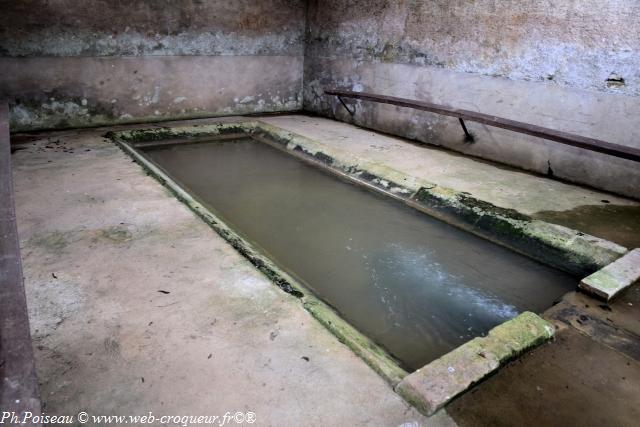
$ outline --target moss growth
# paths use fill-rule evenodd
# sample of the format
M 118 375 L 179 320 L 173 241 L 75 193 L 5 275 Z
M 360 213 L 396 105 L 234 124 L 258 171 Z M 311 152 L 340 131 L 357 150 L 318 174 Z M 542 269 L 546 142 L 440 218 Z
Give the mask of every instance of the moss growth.
M 69 239 L 66 233 L 55 231 L 55 232 L 44 234 L 38 234 L 34 236 L 29 240 L 29 244 L 33 246 L 40 247 L 51 253 L 56 254 L 61 252 L 67 247 L 69 243 Z
M 110 240 L 114 242 L 125 242 L 131 240 L 133 237 L 132 233 L 124 226 L 119 225 L 105 228 L 99 231 L 99 236 L 106 239 Z
M 159 127 L 112 132 L 108 132 L 105 137 L 115 140 L 119 140 L 127 142 L 143 142 L 156 141 L 181 137 L 215 136 L 224 135 L 235 133 L 250 133 L 256 128 L 256 123 L 252 122 L 243 122 L 239 123 L 222 123 L 213 125 L 195 126 L 171 127 Z
M 512 209 L 505 209 L 452 190 L 437 188 L 420 188 L 413 198 L 429 210 L 434 210 L 443 217 L 446 221 L 493 241 L 502 244 L 523 254 L 578 276 L 588 275 L 611 262 L 624 253 L 625 249 L 609 242 L 601 241 L 576 231 L 535 220 Z
M 552 338 L 555 331 L 552 325 L 533 313 L 525 312 L 518 316 L 492 329 L 486 337 L 476 338 L 464 344 L 403 379 L 395 389 L 400 395 L 426 415 L 432 414 L 453 399 L 490 375 L 510 360 Z
M 494 216 L 500 216 L 511 219 L 523 221 L 529 221 L 532 219 L 528 216 L 520 213 L 513 209 L 502 208 L 481 200 L 472 197 L 464 193 L 459 193 L 457 196 L 458 201 L 462 204 L 472 209 L 477 210 L 483 214 L 490 214 Z
M 523 312 L 519 316 L 496 327 L 490 331 L 488 335 L 483 341 L 483 348 L 495 356 L 497 361 L 501 364 L 505 363 L 526 351 L 539 345 L 552 338 L 555 333 L 555 328 L 548 322 L 531 312 Z
M 387 381 L 392 386 L 398 384 L 408 373 L 399 366 L 399 362 L 394 359 L 384 350 L 343 320 L 339 315 L 328 306 L 319 300 L 310 296 L 305 297 L 304 307 L 323 325 L 337 337 L 339 341 L 346 345 L 359 356 L 373 369 Z
M 620 284 L 618 280 L 610 275 L 603 271 L 599 271 L 589 276 L 589 286 L 592 288 L 597 288 L 598 290 L 605 291 L 608 293 L 612 293 L 620 288 Z
M 391 44 L 392 43 L 386 42 L 380 54 L 380 59 L 384 62 L 394 62 L 398 57 L 400 53 L 398 49 L 402 49 Z

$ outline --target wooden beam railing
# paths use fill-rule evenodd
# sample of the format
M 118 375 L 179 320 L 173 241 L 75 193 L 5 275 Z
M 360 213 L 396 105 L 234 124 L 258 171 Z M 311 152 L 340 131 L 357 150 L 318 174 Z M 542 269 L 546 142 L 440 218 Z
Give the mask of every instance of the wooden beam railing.
M 447 116 L 457 117 L 468 140 L 473 140 L 473 137 L 466 128 L 465 120 L 481 123 L 486 125 L 504 129 L 560 143 L 629 160 L 640 162 L 640 149 L 623 145 L 615 144 L 600 140 L 569 133 L 500 117 L 428 102 L 361 92 L 334 89 L 325 90 L 325 94 L 337 96 L 344 108 L 352 115 L 356 112 L 347 106 L 342 98 L 349 98 L 388 104 L 430 112 Z
M 12 179 L 10 142 L 7 104 L 0 101 L 0 423 L 11 425 L 41 425 L 33 420 L 40 415 L 41 411 L 38 385 L 35 368 L 24 287 L 15 211 Z M 6 413 L 12 415 L 7 418 Z

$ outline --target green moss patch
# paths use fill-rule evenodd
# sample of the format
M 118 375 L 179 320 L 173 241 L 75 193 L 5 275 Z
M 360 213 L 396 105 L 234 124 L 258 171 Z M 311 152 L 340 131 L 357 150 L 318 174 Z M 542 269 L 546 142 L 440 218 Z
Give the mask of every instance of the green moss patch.
M 551 324 L 533 313 L 526 312 L 492 329 L 486 337 L 476 338 L 466 343 L 404 378 L 395 389 L 400 395 L 426 415 L 431 415 L 454 398 L 494 372 L 501 366 L 525 352 L 545 342 L 554 336 L 555 330 Z

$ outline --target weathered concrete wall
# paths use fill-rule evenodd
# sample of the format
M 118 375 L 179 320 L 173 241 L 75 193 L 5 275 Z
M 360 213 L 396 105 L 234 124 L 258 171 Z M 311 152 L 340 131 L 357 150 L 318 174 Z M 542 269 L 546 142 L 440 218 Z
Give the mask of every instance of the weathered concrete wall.
M 468 125 L 476 137 L 475 144 L 465 143 L 457 120 L 373 103 L 359 103 L 356 116 L 352 119 L 335 100 L 322 94 L 323 88 L 338 87 L 430 101 L 497 115 L 622 144 L 640 147 L 640 42 L 640 2 L 629 0 L 602 2 L 591 0 L 553 2 L 544 0 L 511 1 L 427 0 L 387 1 L 310 0 L 308 6 L 304 101 L 305 109 L 372 128 L 444 146 L 467 153 L 634 197 L 640 197 L 640 168 L 634 163 L 472 123 Z
M 321 95 L 324 88 L 336 86 L 431 101 L 493 114 L 628 145 L 640 146 L 640 25 L 640 2 L 633 0 L 565 0 L 553 2 L 548 0 L 403 0 L 325 0 L 237 0 L 145 0 L 134 2 L 114 0 L 0 0 L 0 96 L 12 100 L 11 126 L 15 130 L 106 124 L 260 112 L 289 111 L 304 108 L 324 115 L 427 142 L 443 145 L 466 153 L 640 198 L 640 169 L 633 163 L 475 124 L 468 125 L 476 137 L 476 144 L 466 144 L 455 119 L 362 102 L 353 120 L 339 108 L 336 100 Z
M 289 111 L 302 108 L 302 69 L 304 46 L 305 0 L 226 1 L 222 0 L 150 0 L 131 2 L 112 0 L 26 0 L 22 1 L 0 0 L 0 95 L 12 100 L 12 130 L 20 130 L 260 112 Z

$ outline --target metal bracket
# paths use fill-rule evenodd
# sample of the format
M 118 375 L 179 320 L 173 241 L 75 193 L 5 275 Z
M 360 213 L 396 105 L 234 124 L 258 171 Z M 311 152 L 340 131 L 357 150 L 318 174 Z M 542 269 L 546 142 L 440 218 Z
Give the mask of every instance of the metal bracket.
M 323 92 L 327 95 L 376 102 L 440 114 L 465 119 L 486 125 L 524 134 L 587 150 L 634 161 L 640 162 L 640 148 L 617 144 L 539 126 L 495 116 L 467 110 L 463 110 L 444 105 L 402 98 L 386 96 L 376 94 L 333 89 L 328 89 Z M 465 132 L 465 140 L 470 143 L 474 141 L 474 136 L 470 134 L 463 120 L 459 120 Z
M 341 96 L 338 96 L 338 99 L 351 116 L 354 116 L 355 112 L 355 106 L 352 111 L 345 102 Z
M 462 118 L 459 118 L 459 121 L 462 127 L 465 134 L 465 141 L 469 143 L 473 143 L 474 141 L 474 139 L 473 135 L 469 132 Z

